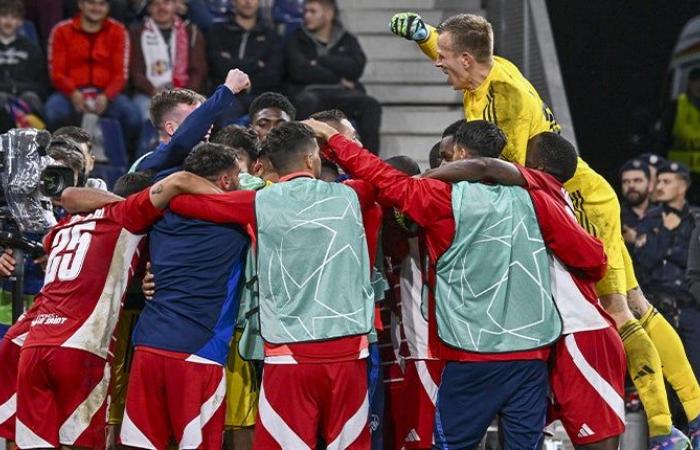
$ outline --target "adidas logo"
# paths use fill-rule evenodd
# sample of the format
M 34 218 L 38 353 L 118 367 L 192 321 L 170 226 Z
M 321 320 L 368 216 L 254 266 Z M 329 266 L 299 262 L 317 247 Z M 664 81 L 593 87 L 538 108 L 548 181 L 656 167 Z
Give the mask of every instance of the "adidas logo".
M 635 374 L 634 380 L 641 378 L 646 375 L 651 375 L 655 374 L 654 370 L 648 366 L 644 364 L 641 368 L 636 375 Z
M 579 438 L 582 438 L 589 437 L 595 434 L 593 430 L 586 424 L 584 423 L 580 429 L 578 435 Z
M 421 440 L 418 434 L 415 429 L 411 429 L 405 439 L 405 442 L 420 442 Z

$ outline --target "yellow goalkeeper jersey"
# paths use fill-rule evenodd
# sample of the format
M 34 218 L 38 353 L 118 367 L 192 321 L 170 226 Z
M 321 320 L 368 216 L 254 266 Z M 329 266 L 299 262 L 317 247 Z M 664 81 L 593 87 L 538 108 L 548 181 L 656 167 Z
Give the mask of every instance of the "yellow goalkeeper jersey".
M 464 116 L 468 120 L 486 120 L 494 123 L 502 129 L 508 138 L 507 144 L 502 154 L 503 159 L 524 165 L 526 156 L 527 143 L 530 138 L 542 132 L 560 132 L 560 127 L 549 107 L 544 103 L 535 89 L 513 63 L 495 55 L 492 70 L 482 84 L 476 89 L 463 91 Z M 598 176 L 580 157 L 575 175 L 566 185 L 570 192 L 580 189 L 581 177 Z M 437 59 L 437 33 L 433 27 L 429 27 L 430 33 L 428 39 L 418 44 L 422 51 L 433 60 Z

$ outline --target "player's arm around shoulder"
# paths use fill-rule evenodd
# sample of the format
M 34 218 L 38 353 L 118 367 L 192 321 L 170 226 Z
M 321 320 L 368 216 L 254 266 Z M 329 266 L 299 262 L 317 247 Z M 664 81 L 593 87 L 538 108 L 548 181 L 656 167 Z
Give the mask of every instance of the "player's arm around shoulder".
M 60 205 L 67 211 L 72 214 L 84 212 L 90 212 L 102 208 L 108 204 L 124 200 L 122 197 L 104 190 L 91 188 L 85 188 L 71 187 L 64 190 L 60 198 Z
M 168 206 L 171 199 L 176 196 L 182 194 L 217 194 L 223 192 L 212 182 L 189 172 L 181 171 L 169 176 L 153 185 L 149 192 L 149 196 L 152 203 L 157 209 L 164 209 Z
M 494 158 L 480 157 L 452 162 L 426 172 L 422 177 L 435 179 L 449 183 L 454 183 L 464 181 L 474 182 L 483 181 L 487 181 L 510 186 L 526 186 L 526 180 L 515 165 L 509 162 Z

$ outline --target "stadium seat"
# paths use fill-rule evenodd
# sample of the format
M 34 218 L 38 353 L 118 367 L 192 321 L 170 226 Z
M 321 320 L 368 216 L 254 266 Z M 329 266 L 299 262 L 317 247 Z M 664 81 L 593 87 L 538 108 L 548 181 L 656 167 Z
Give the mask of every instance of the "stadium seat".
M 117 120 L 108 118 L 100 118 L 99 121 L 100 128 L 103 136 L 103 146 L 106 157 L 111 165 L 125 167 L 128 163 L 128 159 L 127 148 L 121 126 Z
M 19 34 L 28 38 L 38 46 L 40 45 L 40 41 L 36 27 L 33 22 L 29 21 L 30 20 L 25 20 L 20 28 L 18 32 Z
M 275 0 L 272 9 L 272 17 L 274 22 L 281 30 L 280 34 L 284 37 L 288 36 L 299 28 L 303 22 L 303 0 Z

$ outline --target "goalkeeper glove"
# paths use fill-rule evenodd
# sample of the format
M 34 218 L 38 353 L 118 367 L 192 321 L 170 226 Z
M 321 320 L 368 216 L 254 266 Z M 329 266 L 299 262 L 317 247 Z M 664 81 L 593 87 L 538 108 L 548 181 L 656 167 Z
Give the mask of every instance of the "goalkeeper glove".
M 409 40 L 422 41 L 426 39 L 429 35 L 429 31 L 422 19 L 418 14 L 407 12 L 395 14 L 392 18 L 390 24 L 391 31 L 395 34 Z

